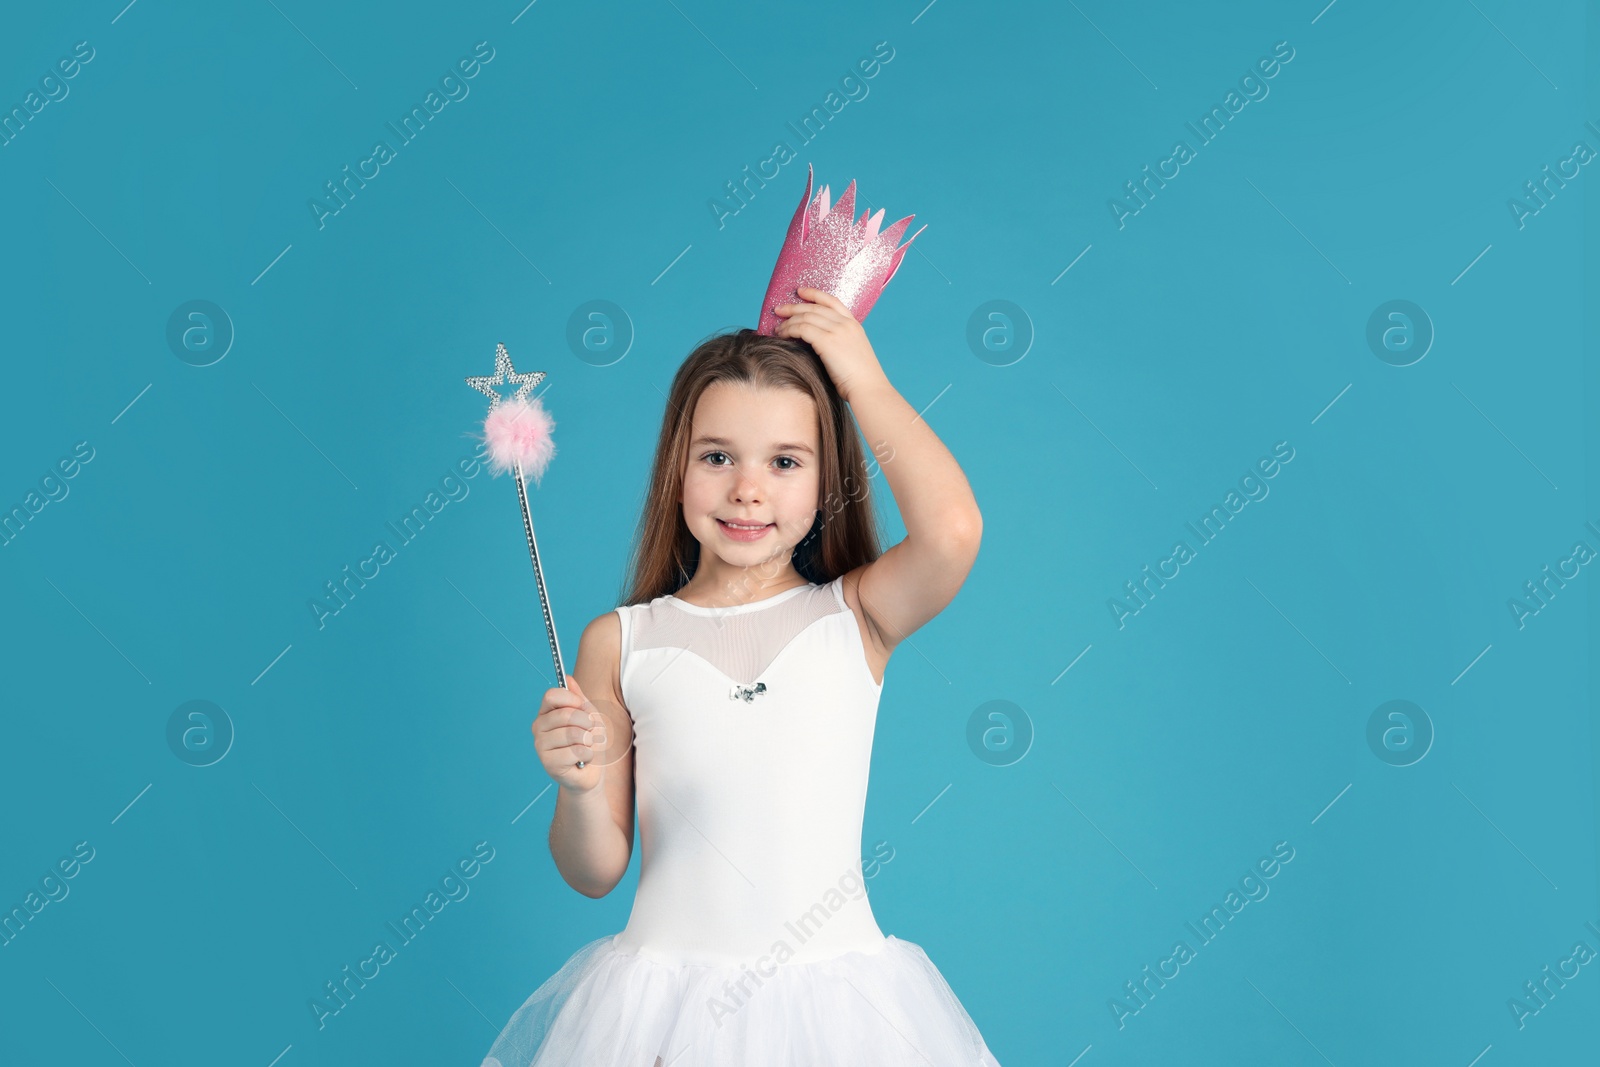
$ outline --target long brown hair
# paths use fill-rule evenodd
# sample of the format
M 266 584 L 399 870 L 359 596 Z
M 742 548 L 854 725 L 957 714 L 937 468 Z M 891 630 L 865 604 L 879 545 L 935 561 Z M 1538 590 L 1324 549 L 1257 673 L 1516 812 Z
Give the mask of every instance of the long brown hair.
M 692 432 L 692 417 L 703 391 L 716 382 L 798 390 L 813 400 L 819 419 L 819 510 L 810 531 L 793 550 L 793 565 L 810 582 L 823 584 L 882 555 L 870 482 L 859 429 L 815 351 L 803 340 L 766 336 L 747 328 L 712 336 L 697 346 L 676 372 L 665 409 L 649 483 L 624 586 L 622 604 L 639 604 L 678 591 L 689 581 L 698 566 L 700 546 L 683 519 L 680 499 L 683 471 Z

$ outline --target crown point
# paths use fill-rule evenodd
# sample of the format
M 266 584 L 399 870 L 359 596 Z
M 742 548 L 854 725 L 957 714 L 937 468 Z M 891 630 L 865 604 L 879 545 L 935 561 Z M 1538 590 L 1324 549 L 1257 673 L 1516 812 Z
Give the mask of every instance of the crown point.
M 836 204 L 836 210 L 841 211 L 848 222 L 853 216 L 853 211 L 856 193 L 856 181 L 852 179 Z
M 866 242 L 871 242 L 878 236 L 884 215 L 884 209 L 880 209 L 868 220 L 868 212 L 864 210 L 862 218 L 867 223 L 864 237 Z

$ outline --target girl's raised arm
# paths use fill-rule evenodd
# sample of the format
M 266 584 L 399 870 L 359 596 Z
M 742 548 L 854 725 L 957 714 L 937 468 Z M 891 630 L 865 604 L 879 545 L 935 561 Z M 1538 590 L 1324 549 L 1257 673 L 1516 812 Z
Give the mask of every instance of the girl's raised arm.
M 805 302 L 779 305 L 776 310 L 783 321 L 774 333 L 803 340 L 815 349 L 875 454 L 887 450 L 882 466 L 907 531 L 907 536 L 862 570 L 857 591 L 864 611 L 888 650 L 940 613 L 956 595 L 975 561 L 981 537 L 982 518 L 967 479 L 950 451 L 888 380 L 862 328 L 842 302 L 824 291 L 803 287 L 797 291 Z

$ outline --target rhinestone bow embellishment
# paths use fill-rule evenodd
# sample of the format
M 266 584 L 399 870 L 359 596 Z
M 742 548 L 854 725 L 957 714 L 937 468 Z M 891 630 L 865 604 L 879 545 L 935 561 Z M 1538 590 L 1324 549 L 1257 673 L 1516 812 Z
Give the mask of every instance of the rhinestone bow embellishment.
M 729 694 L 730 699 L 741 699 L 748 703 L 752 703 L 755 697 L 766 692 L 767 688 L 763 682 L 757 682 L 752 686 L 733 685 Z

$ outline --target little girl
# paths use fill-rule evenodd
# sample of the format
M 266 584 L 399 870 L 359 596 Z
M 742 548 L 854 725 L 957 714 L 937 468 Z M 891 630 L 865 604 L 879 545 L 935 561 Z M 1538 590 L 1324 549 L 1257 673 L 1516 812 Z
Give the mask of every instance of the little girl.
M 844 303 L 820 289 L 800 288 L 772 337 L 747 329 L 710 338 L 690 355 L 675 376 L 661 429 L 625 603 L 585 627 L 570 687 L 546 690 L 532 731 L 541 762 L 559 786 L 549 845 L 564 880 L 590 898 L 610 893 L 630 865 L 636 800 L 643 862 L 627 927 L 583 946 L 517 1010 L 490 1049 L 486 1067 L 999 1067 L 969 1015 L 920 946 L 880 932 L 866 897 L 860 852 L 872 739 L 886 661 L 899 643 L 945 608 L 962 586 L 978 551 L 982 517 L 955 458 L 887 379 L 860 324 Z M 908 528 L 906 538 L 880 555 L 867 467 L 856 425 L 872 444 Z

